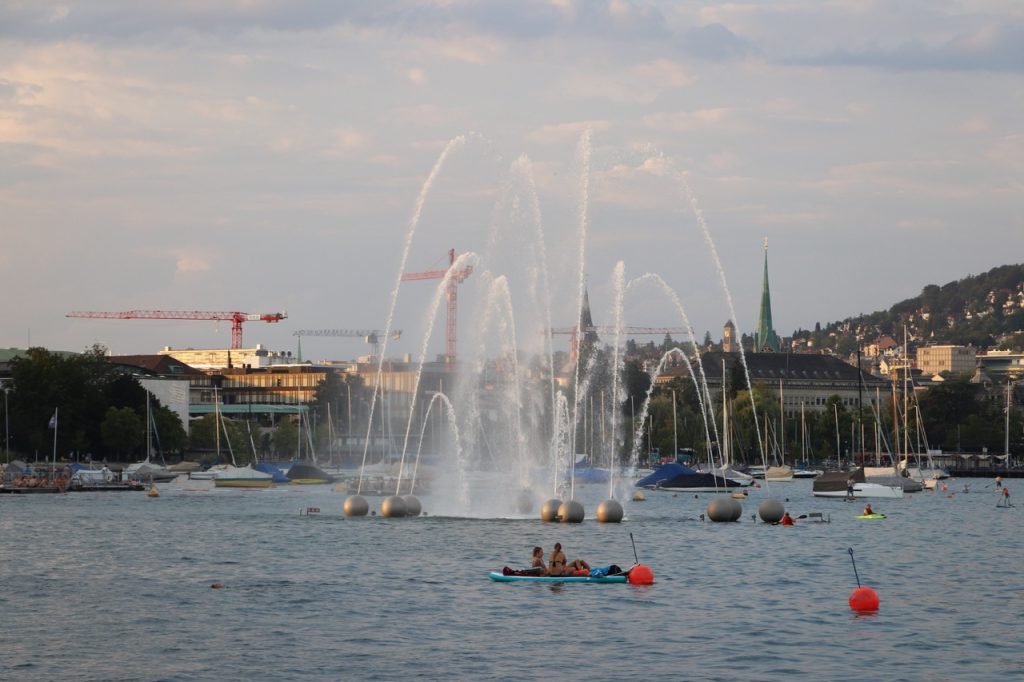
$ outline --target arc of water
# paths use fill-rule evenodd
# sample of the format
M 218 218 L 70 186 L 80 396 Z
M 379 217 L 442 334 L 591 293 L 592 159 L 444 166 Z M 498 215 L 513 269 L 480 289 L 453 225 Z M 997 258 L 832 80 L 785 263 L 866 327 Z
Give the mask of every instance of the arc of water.
M 405 270 L 413 239 L 415 235 L 426 199 L 437 177 L 450 154 L 456 149 L 464 145 L 469 137 L 457 136 L 447 143 L 424 182 L 416 201 L 405 239 L 394 286 L 391 295 L 388 314 L 378 360 L 378 366 L 369 411 L 367 431 L 357 487 L 356 494 L 360 494 L 372 430 L 373 418 L 377 397 L 381 387 L 384 360 L 391 333 L 394 315 L 403 274 Z
M 585 285 L 585 245 L 589 219 L 588 214 L 589 205 L 591 145 L 591 132 L 588 128 L 581 136 L 578 148 L 580 159 L 580 203 L 578 209 L 578 224 L 577 228 L 578 242 L 577 287 L 577 300 L 575 320 L 578 343 L 583 339 L 581 323 Z M 576 433 L 580 398 L 579 388 L 580 374 L 580 353 L 577 353 L 574 371 L 574 388 L 570 446 L 572 453 L 572 473 L 570 485 L 570 499 L 574 498 Z
M 730 313 L 733 320 L 738 320 L 730 290 L 727 283 L 726 275 L 709 228 L 686 175 L 684 172 L 677 172 L 677 176 L 681 182 L 690 204 L 691 209 L 702 231 L 704 239 L 713 259 L 721 285 L 725 294 Z M 755 402 L 743 345 L 738 343 L 741 362 L 744 368 L 745 376 L 749 392 L 755 426 L 755 432 L 760 433 Z M 764 447 L 759 438 L 759 447 L 763 465 L 767 468 L 767 460 Z M 765 483 L 766 489 L 768 485 L 767 478 Z
M 444 276 L 439 282 L 427 313 L 427 329 L 422 340 L 413 387 L 409 416 L 404 437 L 399 469 L 398 481 L 396 485 L 396 496 L 400 489 L 408 443 L 415 411 L 414 409 L 430 340 L 440 304 L 447 292 L 451 278 L 469 266 L 475 266 L 478 259 L 477 255 L 471 252 L 467 252 L 458 256 L 446 272 Z
M 439 400 L 444 403 L 452 433 L 460 475 L 459 484 L 461 502 L 465 505 L 469 503 L 468 482 L 465 475 L 465 465 L 464 454 L 454 408 L 448 397 L 444 393 L 439 391 L 432 396 L 428 404 L 422 425 L 410 486 L 410 494 L 414 494 L 426 426 L 435 403 Z
M 621 343 L 623 327 L 623 303 L 625 292 L 624 280 L 625 276 L 625 264 L 620 260 L 614 265 L 612 277 L 613 299 L 613 324 L 615 331 L 613 349 L 612 378 L 612 407 L 611 424 L 612 444 L 609 456 L 609 499 L 614 499 L 615 460 L 618 449 L 618 439 L 617 420 L 619 412 L 620 397 L 621 357 Z
M 711 408 L 712 401 L 704 368 L 699 356 L 699 348 L 694 330 L 681 300 L 673 288 L 669 286 L 661 276 L 653 273 L 647 273 L 631 281 L 627 286 L 627 290 L 646 282 L 652 282 L 659 285 L 675 306 L 686 329 L 691 344 L 697 354 L 697 365 L 699 372 L 699 382 L 693 375 L 693 370 L 687 357 L 682 354 L 695 384 L 698 388 L 697 393 L 699 406 L 704 422 L 706 432 L 709 436 L 708 441 L 710 454 L 710 442 L 709 421 L 716 441 L 720 438 L 715 420 Z

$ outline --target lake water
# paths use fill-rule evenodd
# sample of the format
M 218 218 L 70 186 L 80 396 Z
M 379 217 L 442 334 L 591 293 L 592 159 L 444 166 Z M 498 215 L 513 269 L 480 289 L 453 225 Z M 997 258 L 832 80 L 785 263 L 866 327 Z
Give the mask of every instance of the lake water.
M 772 484 L 769 492 L 796 515 L 820 510 L 832 523 L 798 522 L 793 529 L 751 521 L 765 490 L 753 490 L 740 524 L 700 522 L 710 496 L 648 492 L 646 503 L 626 503 L 626 522 L 602 526 L 590 518 L 607 489 L 597 485 L 579 490 L 589 517 L 582 525 L 546 524 L 537 519 L 343 518 L 344 495 L 324 486 L 289 486 L 263 491 L 188 491 L 167 483 L 156 500 L 141 493 L 0 496 L 0 678 L 7 680 L 452 679 L 925 680 L 1003 680 L 1024 678 L 1024 591 L 1021 508 L 996 509 L 997 496 L 985 480 L 951 482 L 949 493 L 920 493 L 873 504 L 888 520 L 855 521 L 861 505 L 811 497 L 809 481 Z M 593 564 L 633 564 L 632 532 L 641 561 L 654 568 L 654 586 L 492 583 L 487 571 L 528 563 L 531 547 L 561 541 L 570 559 L 583 557 Z M 855 582 L 847 547 L 853 547 L 862 583 L 878 589 L 882 607 L 876 615 L 856 616 L 846 602 Z M 320 516 L 299 516 L 309 505 L 321 508 Z

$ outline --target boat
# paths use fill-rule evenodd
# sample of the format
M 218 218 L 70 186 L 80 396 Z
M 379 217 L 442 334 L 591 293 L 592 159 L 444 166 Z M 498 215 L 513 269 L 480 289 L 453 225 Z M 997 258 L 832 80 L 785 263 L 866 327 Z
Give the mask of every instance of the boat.
M 904 495 L 902 487 L 896 486 L 888 486 L 880 484 L 866 482 L 863 467 L 850 471 L 825 471 L 813 481 L 812 494 L 817 497 L 848 498 L 847 480 L 852 477 L 854 481 L 854 498 L 874 498 L 901 499 Z
M 180 472 L 172 471 L 165 466 L 152 461 L 152 434 L 153 418 L 150 407 L 150 394 L 147 390 L 146 395 L 147 417 L 146 440 L 146 458 L 142 461 L 131 464 L 122 471 L 122 479 L 129 481 L 166 482 L 175 479 Z
M 540 576 L 518 575 L 506 575 L 502 572 L 492 571 L 489 574 L 490 579 L 497 582 L 530 582 L 553 583 L 575 582 L 576 583 L 625 583 L 629 581 L 626 573 L 608 576 Z
M 222 488 L 270 488 L 273 482 L 273 475 L 254 469 L 250 464 L 243 467 L 229 466 L 216 473 L 213 479 L 215 487 Z
M 823 473 L 821 470 L 817 470 L 798 468 L 792 469 L 793 478 L 798 479 L 813 479 Z
M 637 482 L 636 487 L 677 492 L 720 492 L 742 486 L 735 481 L 708 473 L 702 473 L 675 462 L 669 462 L 658 467 L 653 473 Z
M 298 462 L 291 465 L 286 475 L 287 480 L 295 484 L 319 484 L 332 483 L 338 480 L 338 477 L 327 473 L 312 463 L 306 462 Z
M 72 472 L 67 488 L 68 492 L 103 492 L 136 491 L 144 490 L 145 486 L 137 480 L 118 480 L 115 474 L 107 468 L 97 469 L 89 469 L 78 463 L 69 465 Z
M 794 480 L 794 471 L 789 465 L 781 465 L 779 466 L 771 466 L 766 469 L 764 477 L 766 481 L 782 482 Z
M 709 457 L 710 461 L 707 467 L 699 467 L 698 472 L 715 476 L 735 482 L 738 486 L 751 486 L 754 482 L 754 477 L 747 473 L 735 469 L 731 464 L 731 441 L 727 394 L 723 393 L 721 447 L 721 459 L 722 465 L 718 467 L 714 466 L 713 457 Z

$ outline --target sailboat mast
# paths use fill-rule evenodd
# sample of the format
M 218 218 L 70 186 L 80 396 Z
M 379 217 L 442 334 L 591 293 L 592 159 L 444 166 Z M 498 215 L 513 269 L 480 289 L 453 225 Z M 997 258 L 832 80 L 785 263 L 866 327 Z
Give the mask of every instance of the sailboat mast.
M 220 425 L 219 402 L 217 387 L 214 384 L 214 393 L 215 437 L 215 450 L 218 463 L 220 458 Z
M 147 408 L 146 416 L 146 461 L 149 462 L 151 457 L 152 444 L 151 433 L 151 426 L 152 422 L 151 419 L 150 396 L 149 392 L 147 389 L 146 400 L 146 410 Z
M 1009 439 L 1010 417 L 1011 386 L 1010 378 L 1008 373 L 1007 380 L 1005 415 L 1004 440 L 1004 453 L 1006 456 L 1006 464 L 1008 468 L 1010 464 L 1009 455 Z
M 781 379 L 779 381 L 780 426 L 780 464 L 785 465 L 785 424 L 783 392 L 783 383 Z

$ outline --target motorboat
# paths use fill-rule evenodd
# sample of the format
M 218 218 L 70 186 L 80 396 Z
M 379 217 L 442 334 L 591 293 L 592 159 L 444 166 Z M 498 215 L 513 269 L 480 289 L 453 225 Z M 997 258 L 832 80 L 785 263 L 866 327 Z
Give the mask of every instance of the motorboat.
M 817 497 L 848 498 L 848 481 L 853 478 L 853 492 L 855 498 L 874 498 L 901 499 L 904 495 L 903 487 L 879 484 L 866 481 L 863 467 L 850 471 L 828 471 L 823 473 L 814 480 L 812 494 Z
M 215 474 L 213 478 L 215 487 L 222 488 L 269 488 L 273 482 L 273 475 L 255 469 L 250 465 L 242 467 L 229 466 Z
M 653 473 L 637 482 L 636 487 L 677 492 L 720 492 L 742 486 L 738 482 L 709 473 L 702 473 L 689 467 L 673 462 L 661 465 Z

